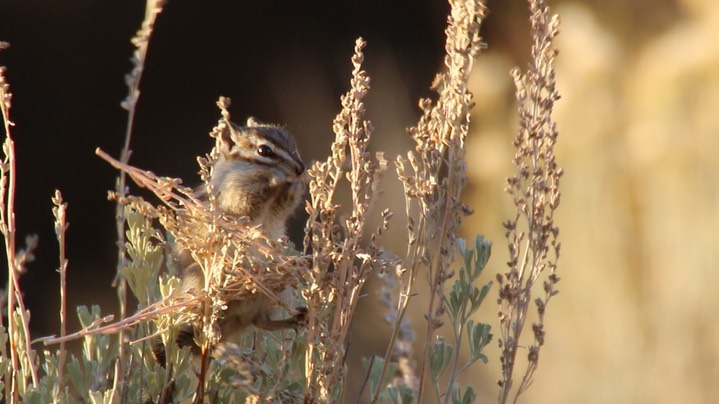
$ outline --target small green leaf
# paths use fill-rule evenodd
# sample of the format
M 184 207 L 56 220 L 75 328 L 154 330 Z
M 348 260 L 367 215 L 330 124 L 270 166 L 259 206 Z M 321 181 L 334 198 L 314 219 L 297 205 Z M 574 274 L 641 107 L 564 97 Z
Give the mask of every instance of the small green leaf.
M 472 386 L 468 386 L 463 395 L 460 386 L 455 386 L 451 392 L 451 398 L 453 404 L 469 404 L 473 403 L 476 399 L 476 394 L 473 389 Z
M 430 353 L 430 368 L 432 380 L 436 383 L 441 375 L 445 370 L 451 359 L 453 347 L 445 342 L 444 338 L 438 335 Z
M 375 355 L 372 359 L 364 358 L 362 360 L 363 367 L 365 372 L 369 372 L 368 381 L 369 390 L 373 396 L 376 391 L 378 386 L 386 386 L 391 377 L 395 372 L 397 367 L 396 363 L 389 363 L 387 367 L 387 371 L 385 372 L 384 381 L 380 381 L 379 379 L 382 368 L 384 364 L 384 358 Z M 384 387 L 380 392 L 380 397 L 382 397 L 386 394 L 386 390 Z
M 112 404 L 112 390 L 108 390 L 103 393 L 102 391 L 93 391 L 89 393 L 90 401 L 93 404 Z
M 27 391 L 22 397 L 22 403 L 35 404 L 42 404 L 46 403 L 49 397 L 43 399 L 43 394 L 37 390 L 33 389 Z
M 374 394 L 379 383 L 379 374 L 381 371 L 382 366 L 384 362 L 384 359 L 378 356 L 374 356 L 372 359 L 364 358 L 362 360 L 364 371 L 369 373 L 367 381 L 371 393 Z
M 488 262 L 491 255 L 491 251 L 492 243 L 485 240 L 483 236 L 478 235 L 475 240 L 476 259 L 474 267 L 476 268 L 476 274 L 474 274 L 474 278 L 478 277 L 481 272 L 485 267 Z
M 470 268 L 472 263 L 474 260 L 474 250 L 467 250 L 466 243 L 466 239 L 458 238 L 456 242 L 464 263 L 464 268 Z
M 470 308 L 466 315 L 468 317 L 478 310 L 482 303 L 488 294 L 494 282 L 489 281 L 480 289 L 473 286 L 472 292 L 469 294 L 469 298 Z
M 387 389 L 387 398 L 394 404 L 406 404 L 415 403 L 416 399 L 416 391 L 410 388 L 404 384 L 399 384 L 401 385 L 391 387 Z
M 90 398 L 88 393 L 90 388 L 93 368 L 92 363 L 86 363 L 86 371 L 83 371 L 79 361 L 76 357 L 72 356 L 69 363 L 65 366 L 68 372 L 73 385 L 75 389 L 85 401 L 89 401 Z
M 157 229 L 153 228 L 150 220 L 130 206 L 125 206 L 126 221 L 128 225 L 126 248 L 127 253 L 130 258 L 129 265 L 120 270 L 121 275 L 125 278 L 133 293 L 137 298 L 141 307 L 147 306 L 151 299 L 158 298 L 157 285 L 158 274 L 164 258 L 164 253 L 161 243 L 161 234 Z
M 481 359 L 485 364 L 488 362 L 488 358 L 482 353 L 482 349 L 490 343 L 492 339 L 492 335 L 490 332 L 491 328 L 490 324 L 480 323 L 475 324 L 471 319 L 467 324 L 467 329 L 470 351 L 470 363 L 474 363 L 477 359 Z
M 473 403 L 476 399 L 476 394 L 474 391 L 472 386 L 467 386 L 467 388 L 464 395 L 462 399 L 462 404 L 469 404 Z

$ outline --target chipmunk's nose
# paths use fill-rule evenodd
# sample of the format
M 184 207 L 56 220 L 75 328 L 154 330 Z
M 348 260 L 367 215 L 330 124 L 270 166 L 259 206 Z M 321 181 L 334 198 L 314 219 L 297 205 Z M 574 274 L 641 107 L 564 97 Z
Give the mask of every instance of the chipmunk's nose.
M 296 168 L 296 174 L 299 176 L 303 174 L 305 172 L 306 168 L 304 164 L 300 161 L 298 161 L 298 164 Z

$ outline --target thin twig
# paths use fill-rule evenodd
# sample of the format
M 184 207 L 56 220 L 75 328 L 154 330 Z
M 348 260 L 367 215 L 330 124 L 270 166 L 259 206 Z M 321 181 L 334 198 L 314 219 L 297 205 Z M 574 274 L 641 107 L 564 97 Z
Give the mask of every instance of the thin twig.
M 15 271 L 13 255 L 15 249 L 14 226 L 14 214 L 9 205 L 13 203 L 14 193 L 6 190 L 8 180 L 14 191 L 14 150 L 10 128 L 13 124 L 9 116 L 10 102 L 12 95 L 9 91 L 9 86 L 6 82 L 4 75 L 6 68 L 0 65 L 0 110 L 2 114 L 6 139 L 4 143 L 4 153 L 0 199 L 0 224 L 4 238 L 8 268 L 7 316 L 8 322 L 8 333 L 10 337 L 10 351 L 12 366 L 6 368 L 5 381 L 6 391 L 5 396 L 15 401 L 20 397 L 17 387 L 16 372 L 18 372 L 19 364 L 14 338 L 11 337 L 15 335 L 14 329 L 13 312 L 15 302 L 14 283 Z M 0 41 L 0 50 L 8 48 L 9 44 Z M 3 345 L 3 355 L 6 356 L 4 343 Z
M 66 337 L 67 315 L 66 275 L 68 263 L 65 253 L 66 251 L 65 236 L 68 225 L 66 221 L 66 214 L 67 204 L 63 202 L 62 196 L 59 190 L 56 190 L 52 201 L 55 206 L 52 210 L 55 218 L 55 230 L 59 247 L 59 267 L 58 271 L 60 274 L 60 296 L 61 300 L 60 309 L 61 337 Z M 58 394 L 62 394 L 64 383 L 64 369 L 67 355 L 65 342 L 61 342 L 58 366 Z
M 17 401 L 19 397 L 16 374 L 21 371 L 16 342 L 14 336 L 16 335 L 13 312 L 17 301 L 19 314 L 24 335 L 25 351 L 30 358 L 29 363 L 33 386 L 37 386 L 38 378 L 30 344 L 29 321 L 19 285 L 18 275 L 22 273 L 25 262 L 21 262 L 16 255 L 16 229 L 14 208 L 16 187 L 16 168 L 14 142 L 11 135 L 10 127 L 15 125 L 10 118 L 10 103 L 12 96 L 4 76 L 5 68 L 0 66 L 0 109 L 2 113 L 6 138 L 4 145 L 5 157 L 3 163 L 3 186 L 7 180 L 7 194 L 3 192 L 2 196 L 5 209 L 0 209 L 0 222 L 5 241 L 8 270 L 8 331 L 12 361 L 12 373 L 11 390 L 13 394 L 13 400 Z M 5 49 L 8 45 L 0 41 L 0 49 Z
M 155 303 L 139 311 L 135 314 L 119 321 L 105 326 L 99 327 L 100 324 L 107 323 L 113 320 L 115 316 L 109 315 L 94 321 L 93 323 L 81 330 L 63 337 L 58 337 L 52 336 L 40 338 L 32 341 L 33 343 L 42 342 L 46 345 L 50 345 L 77 339 L 90 335 L 102 334 L 103 335 L 118 333 L 123 330 L 132 327 L 136 324 L 156 318 L 160 314 L 172 313 L 184 308 L 194 307 L 204 296 L 184 294 L 173 298 L 174 304 L 168 298 Z
M 120 105 L 128 111 L 128 116 L 123 147 L 120 154 L 120 160 L 127 165 L 131 156 L 130 143 L 133 129 L 137 103 L 140 95 L 140 84 L 150 40 L 156 19 L 164 4 L 165 0 L 146 0 L 145 15 L 141 27 L 132 41 L 136 48 L 131 59 L 134 68 L 125 78 L 128 89 L 128 96 Z M 125 318 L 127 314 L 127 283 L 120 275 L 121 270 L 126 266 L 125 227 L 124 207 L 120 203 L 127 193 L 125 172 L 121 170 L 116 183 L 116 192 L 118 196 L 118 201 L 116 205 L 116 221 L 118 254 L 117 273 L 114 283 L 117 287 L 118 298 L 120 307 L 120 317 Z M 124 337 L 122 331 L 117 338 L 120 346 L 119 357 L 125 358 L 125 350 Z M 121 372 L 117 372 L 114 383 L 118 385 Z
M 376 357 L 373 355 L 370 359 L 367 371 L 364 378 L 363 382 L 360 387 L 359 392 L 359 393 L 356 400 L 356 404 L 358 404 L 361 402 L 361 398 L 364 392 L 366 386 L 370 377 L 370 376 L 374 362 Z

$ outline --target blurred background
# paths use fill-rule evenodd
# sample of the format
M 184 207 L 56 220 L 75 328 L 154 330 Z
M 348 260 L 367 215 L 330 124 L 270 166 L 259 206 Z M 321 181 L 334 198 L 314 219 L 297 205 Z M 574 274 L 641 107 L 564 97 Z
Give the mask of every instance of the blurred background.
M 719 270 L 719 162 L 719 3 L 713 0 L 588 0 L 550 2 L 562 20 L 556 76 L 562 99 L 554 110 L 559 129 L 558 162 L 565 170 L 557 222 L 561 229 L 560 294 L 549 306 L 546 321 L 547 337 L 534 383 L 522 403 L 710 403 L 719 395 L 719 325 L 717 319 Z M 248 116 L 284 124 L 296 136 L 305 161 L 325 159 L 332 139 L 331 121 L 339 109 L 339 97 L 348 87 L 354 38 L 362 35 L 368 42 L 364 66 L 373 80 L 366 115 L 375 124 L 373 147 L 395 156 L 412 146 L 404 130 L 418 119 L 417 99 L 433 95 L 428 88 L 442 61 L 447 4 L 438 1 L 244 2 L 228 1 L 170 1 L 159 19 L 152 39 L 137 112 L 131 163 L 161 175 L 180 177 L 189 185 L 199 182 L 195 157 L 211 149 L 208 133 L 219 117 L 215 102 L 219 94 L 233 98 L 232 117 L 241 122 Z M 71 0 L 60 2 L 0 0 L 0 38 L 13 46 L 0 54 L 14 96 L 12 114 L 18 161 L 17 219 L 20 236 L 35 233 L 41 236 L 36 260 L 22 280 L 35 338 L 59 332 L 57 254 L 50 200 L 55 188 L 62 190 L 68 209 L 69 306 L 100 304 L 105 314 L 117 312 L 116 294 L 110 285 L 116 268 L 114 205 L 105 199 L 117 173 L 93 154 L 96 147 L 118 156 L 123 140 L 127 113 L 118 106 L 127 93 L 122 77 L 130 70 L 131 38 L 143 18 L 144 2 Z M 476 211 L 461 227 L 466 239 L 482 233 L 495 244 L 485 279 L 504 269 L 507 255 L 501 222 L 512 215 L 511 200 L 503 191 L 505 178 L 512 174 L 512 139 L 518 125 L 509 68 L 527 66 L 529 51 L 527 2 L 491 0 L 482 31 L 489 48 L 477 59 L 471 80 L 476 102 L 468 145 L 470 183 L 464 198 Z M 350 359 L 382 352 L 384 322 L 376 312 L 376 293 L 371 287 L 360 305 Z M 479 389 L 481 403 L 496 400 L 500 351 L 494 342 L 487 349 L 489 365 L 478 364 L 462 381 Z M 377 213 L 386 205 L 401 213 L 396 180 L 388 175 Z M 406 238 L 400 216 L 386 240 L 398 240 L 389 248 L 401 253 Z M 477 319 L 498 326 L 494 299 L 488 299 Z M 303 216 L 299 212 L 292 225 L 292 239 L 301 243 Z M 419 312 L 414 326 L 424 326 Z

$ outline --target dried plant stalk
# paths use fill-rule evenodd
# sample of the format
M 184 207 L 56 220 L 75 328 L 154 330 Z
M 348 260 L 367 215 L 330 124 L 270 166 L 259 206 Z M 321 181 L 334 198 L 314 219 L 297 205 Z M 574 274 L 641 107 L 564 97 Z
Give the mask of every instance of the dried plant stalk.
M 11 99 L 12 95 L 9 91 L 9 86 L 4 75 L 6 68 L 0 65 L 0 109 L 3 118 L 5 137 L 3 148 L 4 157 L 0 169 L 0 230 L 3 235 L 7 259 L 8 277 L 7 305 L 8 333 L 10 337 L 10 350 L 12 365 L 6 372 L 5 379 L 6 392 L 5 397 L 11 397 L 15 401 L 19 400 L 19 378 L 25 378 L 25 372 L 29 372 L 32 379 L 32 385 L 36 386 L 38 382 L 38 376 L 30 345 L 29 320 L 22 296 L 18 279 L 25 271 L 25 264 L 33 258 L 32 253 L 37 243 L 37 238 L 28 238 L 28 245 L 24 251 L 17 252 L 16 241 L 16 229 L 14 208 L 16 179 L 15 150 L 10 128 L 14 125 L 10 118 Z M 16 330 L 16 325 L 14 313 L 16 303 L 22 333 L 24 337 L 19 341 L 14 337 L 19 334 Z M 0 42 L 0 51 L 8 48 L 9 44 L 5 42 Z M 21 349 L 28 358 L 20 358 Z M 18 343 L 25 345 L 20 349 Z M 21 366 L 21 362 L 28 367 Z M 5 346 L 2 353 L 5 354 Z
M 403 385 L 413 390 L 418 388 L 419 380 L 416 374 L 413 343 L 415 342 L 416 336 L 408 317 L 405 316 L 408 301 L 405 289 L 406 285 L 400 285 L 398 281 L 404 268 L 402 264 L 395 263 L 395 268 L 398 273 L 389 272 L 381 275 L 383 282 L 380 291 L 380 302 L 388 310 L 384 320 L 394 328 L 388 344 L 380 377 L 384 377 L 384 374 L 387 370 L 385 365 L 391 361 L 397 363 L 397 369 L 391 383 L 395 387 Z
M 133 67 L 130 73 L 125 76 L 125 82 L 128 88 L 128 94 L 121 104 L 122 108 L 128 111 L 128 116 L 123 147 L 120 154 L 120 161 L 127 164 L 131 155 L 130 145 L 137 103 L 140 95 L 140 85 L 152 33 L 157 16 L 162 12 L 166 0 L 147 0 L 145 6 L 145 16 L 140 28 L 131 41 L 135 48 L 131 60 Z M 124 207 L 118 203 L 116 207 L 116 220 L 118 255 L 116 283 L 120 309 L 120 315 L 123 319 L 127 313 L 127 284 L 119 275 L 121 269 L 127 266 L 127 262 L 125 246 L 125 224 Z M 120 201 L 127 193 L 125 172 L 121 171 L 118 176 L 116 183 L 116 192 Z M 124 345 L 121 341 L 120 359 L 124 356 Z M 118 339 L 123 340 L 122 334 Z
M 520 127 L 513 143 L 516 149 L 514 160 L 517 170 L 516 174 L 507 179 L 506 191 L 512 196 L 516 209 L 516 217 L 504 223 L 510 256 L 508 271 L 497 275 L 501 290 L 498 298 L 501 336 L 499 343 L 501 350 L 502 378 L 499 382 L 501 403 L 507 402 L 514 387 L 515 360 L 520 346 L 520 340 L 532 299 L 532 289 L 544 271 L 550 272 L 543 283 L 544 297 L 535 299 L 539 321 L 533 324 L 533 342 L 529 344 L 527 367 L 514 395 L 514 402 L 531 384 L 538 362 L 540 350 L 544 343 L 544 316 L 547 303 L 558 291 L 555 286 L 559 280 L 556 273 L 561 244 L 557 241 L 559 229 L 554 222 L 554 214 L 560 203 L 559 183 L 563 172 L 555 160 L 554 148 L 558 135 L 556 124 L 552 118 L 553 105 L 560 98 L 556 88 L 554 62 L 558 52 L 553 46 L 552 42 L 558 33 L 559 17 L 551 14 L 545 0 L 530 0 L 532 47 L 531 51 L 532 61 L 526 74 L 516 68 L 512 70 L 519 107 Z
M 332 153 L 326 161 L 317 163 L 307 171 L 312 178 L 310 185 L 310 200 L 306 207 L 309 217 L 304 246 L 312 255 L 311 285 L 304 293 L 311 316 L 308 324 L 306 365 L 307 385 L 306 395 L 310 402 L 326 402 L 336 400 L 344 381 L 346 345 L 352 319 L 361 289 L 368 277 L 373 264 L 380 260 L 381 251 L 375 243 L 387 225 L 391 215 L 389 211 L 384 211 L 382 225 L 372 235 L 369 246 L 363 247 L 362 242 L 368 210 L 373 198 L 377 181 L 378 165 L 367 150 L 372 128 L 371 124 L 363 118 L 365 110 L 363 99 L 369 89 L 369 78 L 362 68 L 364 42 L 360 37 L 356 42 L 354 55 L 352 61 L 353 67 L 350 90 L 341 98 L 342 110 L 334 121 L 333 127 L 336 137 L 331 147 Z M 349 182 L 352 194 L 352 205 L 349 217 L 341 223 L 337 224 L 337 206 L 334 201 L 334 194 L 343 176 Z
M 447 71 L 438 75 L 433 85 L 439 96 L 435 105 L 428 99 L 421 100 L 419 105 L 423 113 L 417 126 L 408 130 L 416 144 L 415 150 L 396 160 L 397 172 L 404 186 L 407 208 L 409 243 L 405 267 L 400 268 L 397 275 L 402 279 L 402 290 L 398 304 L 398 315 L 394 326 L 393 343 L 396 338 L 410 300 L 420 268 L 424 268 L 430 291 L 425 317 L 427 321 L 425 332 L 423 353 L 420 358 L 418 400 L 421 401 L 425 384 L 426 363 L 435 333 L 442 324 L 445 311 L 443 303 L 445 283 L 452 275 L 448 269 L 455 257 L 457 230 L 463 218 L 471 213 L 471 209 L 460 201 L 460 194 L 466 183 L 466 166 L 464 158 L 464 142 L 467 136 L 473 97 L 467 87 L 467 83 L 474 59 L 484 47 L 479 31 L 486 9 L 481 1 L 453 1 L 446 31 L 445 64 Z
M 128 90 L 128 96 L 122 101 L 121 106 L 128 111 L 128 116 L 123 147 L 120 156 L 120 162 L 127 164 L 131 155 L 130 144 L 134 122 L 136 107 L 140 94 L 139 88 L 143 72 L 151 36 L 157 16 L 162 12 L 166 0 L 148 0 L 146 4 L 145 17 L 140 28 L 131 41 L 135 48 L 131 61 L 133 65 L 132 71 L 124 77 Z M 123 207 L 118 204 L 116 211 L 116 224 L 118 236 L 118 272 L 126 264 L 125 249 L 124 225 L 125 220 Z M 116 185 L 116 191 L 120 199 L 127 194 L 125 171 L 121 171 L 118 177 Z M 120 293 L 121 312 L 125 313 L 125 286 L 120 286 Z
M 123 147 L 120 154 L 120 161 L 127 164 L 131 155 L 130 145 L 137 103 L 140 95 L 140 85 L 151 37 L 157 16 L 162 12 L 165 0 L 147 0 L 145 4 L 145 16 L 140 28 L 131 41 L 135 48 L 131 60 L 133 67 L 130 73 L 125 76 L 125 82 L 128 88 L 128 94 L 121 104 L 122 108 L 128 111 L 128 116 Z M 120 308 L 120 318 L 125 318 L 127 314 L 127 283 L 120 277 L 120 271 L 127 266 L 125 231 L 125 222 L 124 207 L 117 203 L 116 208 L 116 221 L 118 256 L 117 267 L 117 274 L 115 280 Z M 121 171 L 118 176 L 115 189 L 120 201 L 127 193 L 125 172 Z M 119 335 L 120 351 L 118 363 L 122 362 L 125 352 L 122 333 Z M 115 374 L 115 385 L 124 385 L 119 382 L 120 372 Z
M 56 190 L 55 194 L 52 200 L 54 206 L 52 210 L 55 221 L 55 230 L 59 247 L 59 266 L 58 271 L 60 274 L 60 319 L 61 327 L 60 336 L 65 337 L 67 333 L 67 312 L 66 279 L 68 263 L 65 254 L 65 235 L 68 225 L 66 218 L 67 203 L 64 203 L 60 191 Z M 63 394 L 64 378 L 64 371 L 67 353 L 64 342 L 60 342 L 60 354 L 58 362 L 58 374 L 57 395 Z

